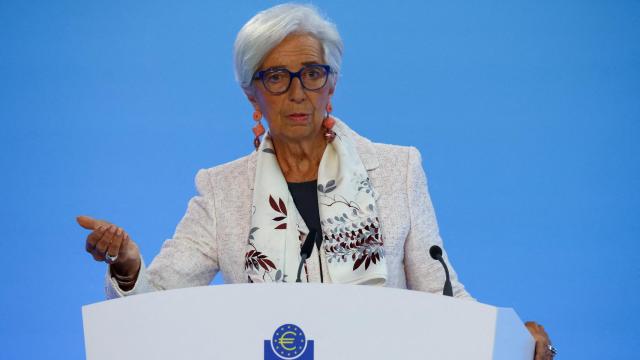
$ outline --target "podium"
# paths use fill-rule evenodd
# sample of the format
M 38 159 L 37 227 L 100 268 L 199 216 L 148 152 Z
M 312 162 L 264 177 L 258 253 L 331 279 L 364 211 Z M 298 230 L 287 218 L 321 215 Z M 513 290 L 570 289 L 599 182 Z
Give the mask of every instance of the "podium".
M 533 360 L 534 340 L 513 309 L 495 307 L 475 302 L 416 291 L 359 285 L 317 284 L 236 284 L 168 290 L 116 299 L 82 307 L 87 360 L 168 359 L 300 359 L 332 360 L 343 359 L 416 359 Z

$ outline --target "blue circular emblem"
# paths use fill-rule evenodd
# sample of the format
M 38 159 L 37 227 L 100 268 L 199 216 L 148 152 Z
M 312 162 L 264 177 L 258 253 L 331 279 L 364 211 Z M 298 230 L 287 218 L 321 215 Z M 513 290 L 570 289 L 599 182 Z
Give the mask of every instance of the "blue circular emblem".
M 292 359 L 297 357 L 302 353 L 303 353 L 306 347 L 306 339 L 302 330 L 297 326 L 293 324 L 283 324 L 274 333 L 272 340 L 272 346 L 275 352 L 281 357 L 285 359 Z

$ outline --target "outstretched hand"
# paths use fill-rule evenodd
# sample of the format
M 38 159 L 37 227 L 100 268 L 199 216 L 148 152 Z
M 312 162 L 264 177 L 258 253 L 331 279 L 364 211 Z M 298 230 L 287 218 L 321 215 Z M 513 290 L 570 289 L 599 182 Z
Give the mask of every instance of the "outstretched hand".
M 134 275 L 138 270 L 140 266 L 140 254 L 138 246 L 130 238 L 129 234 L 121 228 L 109 222 L 92 218 L 88 216 L 78 216 L 76 219 L 79 225 L 88 230 L 93 230 L 87 237 L 85 247 L 87 252 L 91 254 L 96 261 L 104 261 L 111 265 L 116 273 L 126 276 Z

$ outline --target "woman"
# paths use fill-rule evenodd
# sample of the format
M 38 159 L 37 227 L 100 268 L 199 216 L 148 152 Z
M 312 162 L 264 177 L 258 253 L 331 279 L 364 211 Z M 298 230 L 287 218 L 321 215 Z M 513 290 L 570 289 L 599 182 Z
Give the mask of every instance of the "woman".
M 78 217 L 80 225 L 93 231 L 87 237 L 86 248 L 97 261 L 110 263 L 107 275 L 107 294 L 110 298 L 158 290 L 208 284 L 220 269 L 227 283 L 258 282 L 293 282 L 296 278 L 303 243 L 310 238 L 310 255 L 302 272 L 301 281 L 381 285 L 442 293 L 445 273 L 438 262 L 430 259 L 427 253 L 432 245 L 442 245 L 429 195 L 419 153 L 415 148 L 373 143 L 355 133 L 343 122 L 332 116 L 331 98 L 334 93 L 340 68 L 343 45 L 335 26 L 324 19 L 310 6 L 285 4 L 260 12 L 241 29 L 235 43 L 235 68 L 237 78 L 253 108 L 255 152 L 238 160 L 198 172 L 195 182 L 200 195 L 193 197 L 172 239 L 166 241 L 159 254 L 147 269 L 135 243 L 124 230 L 112 224 L 87 217 Z M 527 324 L 537 340 L 540 356 L 547 354 L 548 339 L 543 329 L 534 323 Z M 471 299 L 450 266 L 454 297 Z M 262 117 L 268 122 L 269 133 L 263 137 Z

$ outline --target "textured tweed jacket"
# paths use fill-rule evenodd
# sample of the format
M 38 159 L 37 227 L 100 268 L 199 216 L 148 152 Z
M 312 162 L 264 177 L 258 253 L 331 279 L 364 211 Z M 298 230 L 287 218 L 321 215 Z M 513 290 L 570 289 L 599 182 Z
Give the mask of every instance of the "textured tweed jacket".
M 178 225 L 173 237 L 164 243 L 160 252 L 148 267 L 143 264 L 135 288 L 126 292 L 122 291 L 107 270 L 106 285 L 107 298 L 111 298 L 159 290 L 206 285 L 210 283 L 217 272 L 221 270 L 225 283 L 246 283 L 244 256 L 250 225 L 250 212 L 256 167 L 256 152 L 228 163 L 199 171 L 194 179 L 199 194 L 190 200 L 186 213 Z M 426 178 L 421 163 L 421 156 L 417 148 L 375 143 L 357 134 L 339 120 L 335 126 L 351 137 L 377 194 L 376 202 L 383 237 L 388 274 L 386 286 L 412 289 L 435 293 L 442 293 L 445 277 L 443 267 L 429 256 L 429 246 L 436 244 L 442 247 L 435 215 L 428 192 Z M 320 282 L 320 266 L 324 275 L 324 282 L 331 282 L 324 258 L 313 254 L 307 261 L 309 282 Z M 448 264 L 455 298 L 471 298 L 457 278 L 445 252 L 444 257 Z

